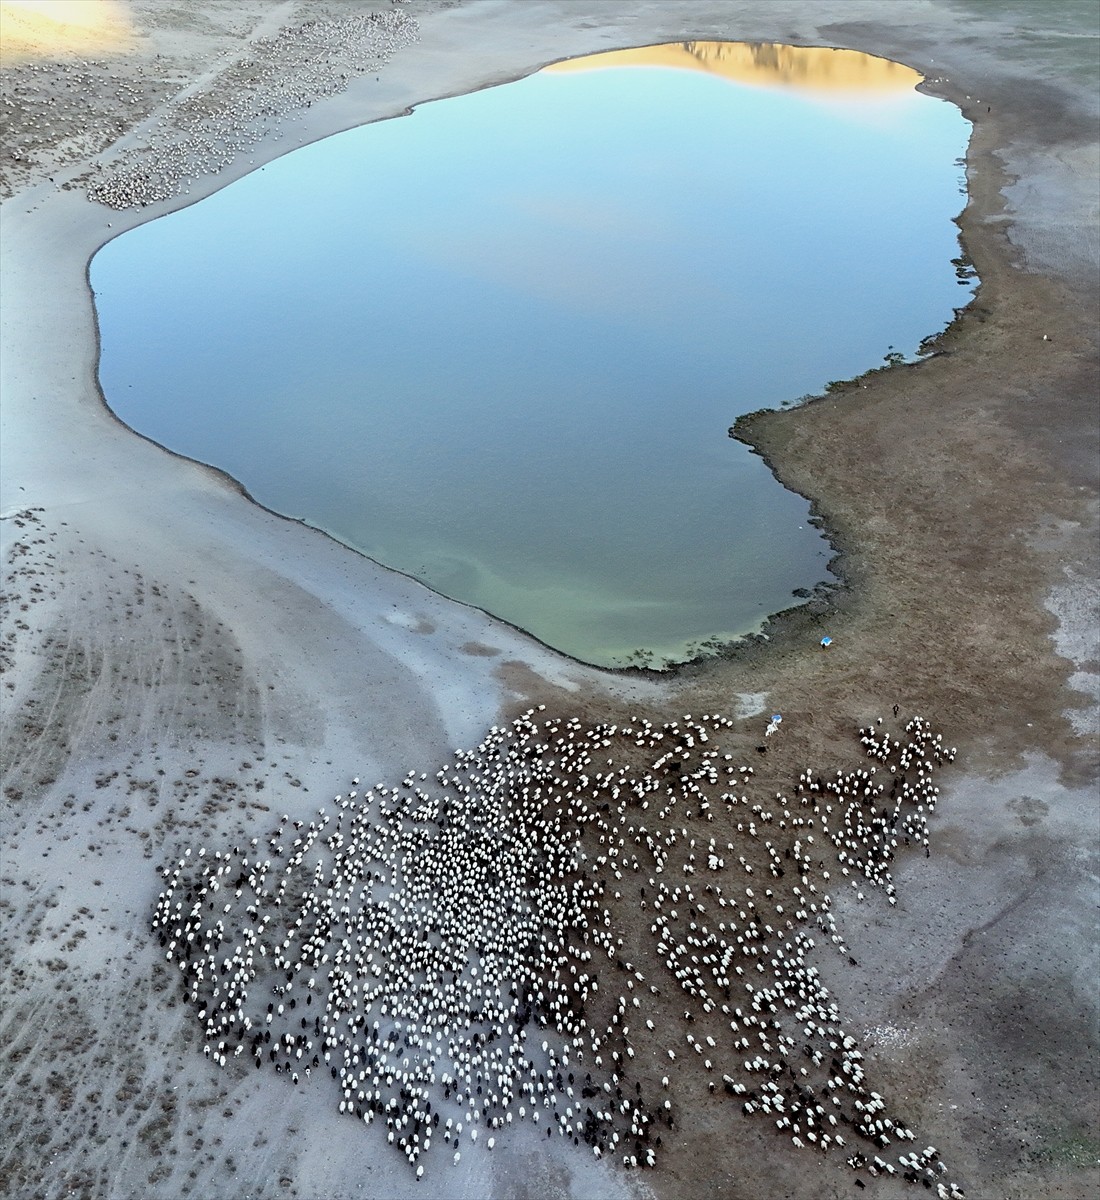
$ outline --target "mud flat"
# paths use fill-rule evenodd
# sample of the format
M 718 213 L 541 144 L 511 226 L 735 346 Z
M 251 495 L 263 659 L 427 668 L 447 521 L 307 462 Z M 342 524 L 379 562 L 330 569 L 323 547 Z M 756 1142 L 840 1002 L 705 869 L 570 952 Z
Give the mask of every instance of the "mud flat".
M 432 1164 L 420 1185 L 375 1127 L 365 1130 L 272 1073 L 220 1071 L 209 1063 L 149 928 L 160 867 L 194 844 L 220 848 L 267 832 L 284 813 L 306 822 L 355 776 L 396 783 L 411 769 L 429 773 L 533 702 L 587 722 L 739 711 L 727 748 L 770 791 L 790 789 L 805 766 L 850 765 L 852 729 L 893 711 L 928 716 L 960 752 L 941 780 L 929 851 L 898 856 L 898 905 L 840 886 L 833 906 L 850 954 L 821 953 L 816 965 L 866 1054 L 866 1070 L 971 1196 L 1078 1197 L 1096 1189 L 1096 688 L 1096 30 L 1087 9 L 1051 20 L 1045 6 L 919 3 L 882 25 L 855 0 L 796 3 L 414 3 L 366 26 L 360 5 L 134 3 L 67 46 L 4 11 L 3 99 L 8 130 L 3 175 L 0 530 L 5 572 L 3 631 L 3 1118 L 0 1187 L 9 1196 L 469 1195 L 854 1196 L 856 1176 L 839 1154 L 798 1149 L 716 1091 L 696 1063 L 669 1074 L 678 1115 L 653 1171 L 631 1172 L 523 1123 L 495 1148 Z M 974 122 L 963 242 L 983 281 L 977 299 L 923 364 L 871 375 L 797 411 L 762 414 L 737 426 L 786 484 L 810 498 L 833 535 L 847 586 L 774 623 L 740 654 L 663 679 L 592 672 L 254 506 L 218 474 L 166 454 L 117 425 L 97 395 L 95 320 L 84 272 L 93 250 L 123 229 L 193 200 L 293 146 L 427 99 L 499 82 L 565 56 L 688 37 L 844 46 L 905 61 Z M 719 806 L 703 836 L 733 843 L 736 816 Z M 673 1029 L 684 1011 L 671 990 L 653 1010 Z M 624 942 L 649 918 L 620 906 Z M 910 1192 L 898 1179 L 866 1181 L 883 1196 Z M 785 719 L 766 743 L 762 727 L 773 710 Z

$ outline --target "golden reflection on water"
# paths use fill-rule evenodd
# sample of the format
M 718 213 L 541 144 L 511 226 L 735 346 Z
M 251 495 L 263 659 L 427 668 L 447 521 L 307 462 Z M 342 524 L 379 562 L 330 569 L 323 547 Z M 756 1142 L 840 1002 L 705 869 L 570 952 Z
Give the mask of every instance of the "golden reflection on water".
M 924 78 L 915 70 L 890 60 L 850 50 L 793 46 L 780 44 L 701 41 L 689 41 L 614 51 L 567 60 L 544 68 L 545 72 L 558 73 L 635 66 L 702 70 L 748 86 L 781 87 L 823 92 L 896 92 L 912 90 Z
M 64 56 L 112 53 L 128 50 L 134 44 L 134 31 L 127 6 L 117 0 L 0 0 L 0 61 L 7 64 Z

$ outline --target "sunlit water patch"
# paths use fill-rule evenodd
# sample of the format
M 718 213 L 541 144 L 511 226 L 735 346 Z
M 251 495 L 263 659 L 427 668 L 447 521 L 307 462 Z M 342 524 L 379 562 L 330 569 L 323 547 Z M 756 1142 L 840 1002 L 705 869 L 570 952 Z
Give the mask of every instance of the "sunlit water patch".
M 485 608 L 573 656 L 600 664 L 674 661 L 750 631 L 827 576 L 828 546 L 808 519 L 808 503 L 779 486 L 761 460 L 726 435 L 738 414 L 791 401 L 900 355 L 909 357 L 969 299 L 973 280 L 959 277 L 957 226 L 968 127 L 956 109 L 913 91 L 920 77 L 903 67 L 851 52 L 693 43 L 571 61 L 511 84 L 425 105 L 406 118 L 366 125 L 298 150 L 193 206 L 118 237 L 91 264 L 102 335 L 101 381 L 109 404 L 125 422 L 173 450 L 222 467 L 268 507 L 306 521 L 447 595 Z

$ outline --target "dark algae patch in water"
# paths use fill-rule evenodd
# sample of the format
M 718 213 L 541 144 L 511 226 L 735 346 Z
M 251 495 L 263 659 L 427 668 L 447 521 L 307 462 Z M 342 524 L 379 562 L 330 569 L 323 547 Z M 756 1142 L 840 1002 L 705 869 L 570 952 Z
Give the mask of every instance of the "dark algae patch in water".
M 954 108 L 913 91 L 920 77 L 906 67 L 851 52 L 691 42 L 568 61 L 511 84 L 422 106 L 406 118 L 364 126 L 297 151 L 193 206 L 124 235 L 98 253 L 91 270 L 102 332 L 101 380 L 109 404 L 125 422 L 169 448 L 226 470 L 266 506 L 306 521 L 447 595 L 486 609 L 572 656 L 602 665 L 662 665 L 706 653 L 748 633 L 825 581 L 830 552 L 803 499 L 779 486 L 762 460 L 725 435 L 739 414 L 784 404 L 886 362 L 911 360 L 968 297 L 973 284 L 955 229 L 968 127 Z

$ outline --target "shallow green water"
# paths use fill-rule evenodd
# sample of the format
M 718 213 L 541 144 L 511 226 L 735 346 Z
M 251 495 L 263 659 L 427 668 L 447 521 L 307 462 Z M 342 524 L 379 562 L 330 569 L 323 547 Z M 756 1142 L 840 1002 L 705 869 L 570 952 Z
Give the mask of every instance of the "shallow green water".
M 224 468 L 266 506 L 307 521 L 449 596 L 483 607 L 569 654 L 599 664 L 686 658 L 703 642 L 741 635 L 827 577 L 828 546 L 807 520 L 807 504 L 778 485 L 760 460 L 726 434 L 738 414 L 791 400 L 879 364 L 891 351 L 910 356 L 969 299 L 973 281 L 956 278 L 960 169 L 969 129 L 955 108 L 915 93 L 763 86 L 711 71 L 636 65 L 545 74 L 418 108 L 411 116 L 362 127 L 298 150 L 191 207 L 118 237 L 91 264 L 102 337 L 101 381 L 109 404 L 126 423 L 171 449 Z

